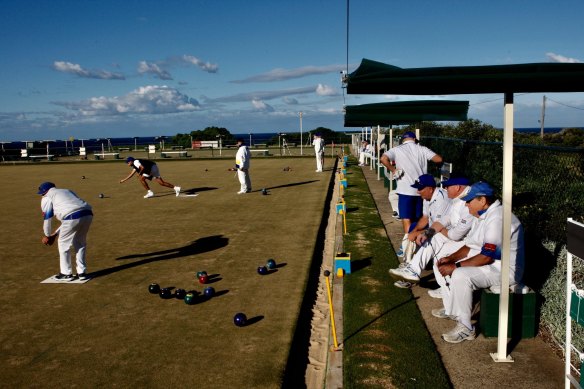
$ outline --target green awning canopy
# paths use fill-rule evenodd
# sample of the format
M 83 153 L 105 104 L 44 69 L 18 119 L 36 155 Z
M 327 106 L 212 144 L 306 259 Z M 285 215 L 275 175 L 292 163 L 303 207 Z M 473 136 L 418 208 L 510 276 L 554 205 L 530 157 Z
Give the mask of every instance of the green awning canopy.
M 422 100 L 418 101 L 409 101 L 380 103 L 345 106 L 344 127 L 356 127 L 385 126 L 415 123 L 425 121 L 462 121 L 467 120 L 467 116 L 469 105 L 469 101 L 435 100 Z
M 426 95 L 475 94 L 496 93 L 547 92 L 579 92 L 584 91 L 584 63 L 542 63 L 503 65 L 412 68 L 405 69 L 375 61 L 363 59 L 359 67 L 346 77 L 347 94 L 381 94 Z

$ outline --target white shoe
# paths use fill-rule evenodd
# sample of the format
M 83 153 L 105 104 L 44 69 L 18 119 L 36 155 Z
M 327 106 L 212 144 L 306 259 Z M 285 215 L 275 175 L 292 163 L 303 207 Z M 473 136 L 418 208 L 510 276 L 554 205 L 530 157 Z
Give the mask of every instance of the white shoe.
M 450 343 L 459 343 L 465 340 L 474 340 L 476 337 L 475 328 L 469 329 L 464 324 L 458 323 L 454 329 L 442 335 L 443 340 Z
M 174 189 L 177 197 L 179 196 L 181 189 L 181 187 L 177 186 L 175 186 Z
M 442 293 L 441 288 L 437 288 L 439 289 L 432 290 L 428 290 L 428 295 L 432 297 L 432 298 L 436 298 L 438 299 L 442 298 Z
M 389 271 L 391 275 L 396 276 L 410 282 L 419 282 L 420 279 L 418 275 L 411 270 L 410 268 L 406 266 L 402 267 L 401 266 L 395 269 L 390 269 Z
M 144 197 L 145 198 L 149 198 L 154 197 L 154 194 L 150 189 Z
M 243 194 L 247 192 L 245 191 L 241 191 L 241 190 L 237 192 L 238 196 L 240 194 Z
M 394 286 L 399 287 L 397 288 L 410 289 L 413 285 L 413 284 L 409 282 L 401 280 L 399 280 L 394 283 Z
M 449 319 L 454 320 L 454 317 L 445 313 L 445 309 L 443 308 L 439 308 L 437 309 L 432 309 L 431 314 L 435 317 L 442 319 Z

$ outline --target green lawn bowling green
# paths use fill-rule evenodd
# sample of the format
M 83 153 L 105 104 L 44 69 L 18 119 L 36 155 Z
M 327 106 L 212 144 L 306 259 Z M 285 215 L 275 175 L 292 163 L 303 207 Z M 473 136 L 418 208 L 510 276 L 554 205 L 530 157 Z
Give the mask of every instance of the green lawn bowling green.
M 233 173 L 226 170 L 233 165 L 233 160 L 159 161 L 162 176 L 168 181 L 199 193 L 197 197 L 176 197 L 171 189 L 152 184 L 156 198 L 143 199 L 145 192 L 136 179 L 118 184 L 130 171 L 123 162 L 90 162 L 55 164 L 27 164 L 23 166 L 0 166 L 5 187 L 1 194 L 3 230 L 0 303 L 2 307 L 0 373 L 4 384 L 11 387 L 35 386 L 50 387 L 77 386 L 84 387 L 239 387 L 278 388 L 285 367 L 332 172 L 316 173 L 314 159 L 252 159 L 251 175 L 254 192 L 238 196 L 239 184 Z M 98 277 L 83 285 L 41 284 L 43 280 L 58 271 L 57 248 L 41 245 L 42 221 L 37 186 L 44 181 L 53 181 L 57 186 L 72 189 L 93 206 L 95 217 L 89 236 L 88 263 L 90 272 L 97 272 Z M 215 288 L 217 296 L 201 304 L 189 305 L 176 299 L 164 300 L 149 293 L 148 288 L 153 281 L 162 286 L 204 291 L 194 275 L 204 269 L 216 281 L 207 285 Z M 280 266 L 275 273 L 264 276 L 257 275 L 257 267 L 273 257 Z M 243 311 L 254 324 L 241 328 L 233 325 L 233 315 Z M 269 196 L 261 195 L 261 188 L 268 188 Z

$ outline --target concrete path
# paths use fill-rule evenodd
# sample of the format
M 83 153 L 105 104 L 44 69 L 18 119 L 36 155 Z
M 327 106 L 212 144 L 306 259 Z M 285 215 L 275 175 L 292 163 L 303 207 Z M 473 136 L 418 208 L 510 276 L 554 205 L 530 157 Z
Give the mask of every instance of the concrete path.
M 432 298 L 427 293 L 428 289 L 415 285 L 411 291 L 417 299 L 418 306 L 440 354 L 454 388 L 540 388 L 544 389 L 564 387 L 564 363 L 540 337 L 520 340 L 517 345 L 508 346 L 508 351 L 514 363 L 497 363 L 492 360 L 490 353 L 497 353 L 497 338 L 486 338 L 480 334 L 475 340 L 451 345 L 441 339 L 441 334 L 450 330 L 455 323 L 450 320 L 434 318 L 431 314 L 431 309 L 441 307 L 441 300 Z M 365 165 L 363 171 L 392 245 L 397 251 L 403 236 L 401 222 L 392 217 L 393 210 L 388 200 L 388 191 L 383 184 L 383 180 L 377 180 L 376 172 Z M 431 272 L 423 273 L 423 279 L 432 280 Z

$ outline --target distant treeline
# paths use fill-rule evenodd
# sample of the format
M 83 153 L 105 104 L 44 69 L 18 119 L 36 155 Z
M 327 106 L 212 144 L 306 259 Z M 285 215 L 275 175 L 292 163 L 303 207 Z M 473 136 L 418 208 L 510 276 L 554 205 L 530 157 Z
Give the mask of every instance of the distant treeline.
M 503 131 L 491 125 L 486 124 L 474 119 L 470 119 L 456 124 L 442 124 L 434 122 L 424 122 L 420 124 L 407 126 L 402 128 L 405 131 L 412 131 L 416 128 L 420 129 L 423 136 L 430 136 L 461 139 L 467 140 L 501 142 L 503 141 Z M 514 144 L 520 144 L 541 145 L 550 146 L 571 147 L 584 148 L 584 130 L 580 128 L 566 128 L 556 133 L 550 134 L 544 134 L 543 138 L 538 133 L 527 133 L 514 131 Z

